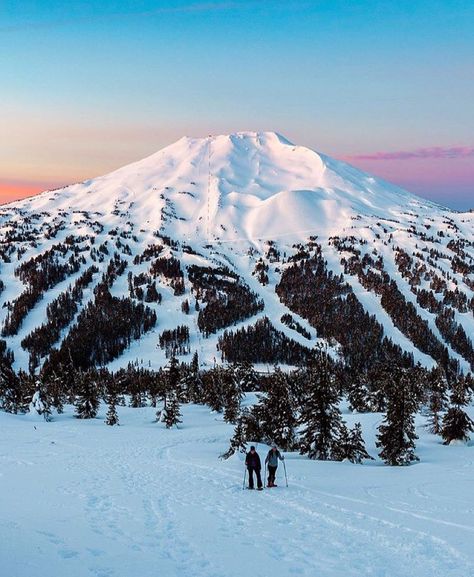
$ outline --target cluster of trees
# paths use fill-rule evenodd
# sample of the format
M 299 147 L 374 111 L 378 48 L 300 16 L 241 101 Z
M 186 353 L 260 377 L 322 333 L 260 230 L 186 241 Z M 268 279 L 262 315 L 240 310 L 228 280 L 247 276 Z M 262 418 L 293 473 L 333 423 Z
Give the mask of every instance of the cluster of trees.
M 218 341 L 218 347 L 222 355 L 222 360 L 232 363 L 247 361 L 253 363 L 279 363 L 293 365 L 299 365 L 306 361 L 310 353 L 309 349 L 289 338 L 282 332 L 275 329 L 267 317 L 263 317 L 254 324 L 235 331 L 225 331 Z
M 322 256 L 321 247 L 313 242 L 313 255 L 292 264 L 283 271 L 276 291 L 280 299 L 288 308 L 307 320 L 316 329 L 319 336 L 340 344 L 341 355 L 354 374 L 363 373 L 381 362 L 391 362 L 400 366 L 413 366 L 413 358 L 385 336 L 383 328 L 373 315 L 367 313 L 354 294 L 350 285 L 344 281 L 342 275 L 335 275 L 327 269 L 327 265 Z
M 84 257 L 77 258 L 73 253 L 67 261 L 64 258 L 69 249 L 66 245 L 59 244 L 44 253 L 30 259 L 15 269 L 15 276 L 19 277 L 28 287 L 11 303 L 6 303 L 8 310 L 2 329 L 2 336 L 11 336 L 17 333 L 24 319 L 30 311 L 42 297 L 44 292 L 64 280 L 70 275 L 79 271 L 81 264 L 85 263 Z
M 30 368 L 35 369 L 39 364 L 40 358 L 45 357 L 51 350 L 54 345 L 60 338 L 61 331 L 69 325 L 78 311 L 78 305 L 82 302 L 83 296 L 83 290 L 93 281 L 93 275 L 98 272 L 98 268 L 92 265 L 82 273 L 82 274 L 75 282 L 73 286 L 69 286 L 67 290 L 62 293 L 47 306 L 46 315 L 47 321 L 27 335 L 21 342 L 21 346 L 30 353 Z
M 397 327 L 423 352 L 433 357 L 437 362 L 450 365 L 451 369 L 456 371 L 456 362 L 449 359 L 449 353 L 445 345 L 437 338 L 429 327 L 428 322 L 419 316 L 415 307 L 412 303 L 408 302 L 396 283 L 383 269 L 380 259 L 376 262 L 366 253 L 361 260 L 359 253 L 354 255 L 349 259 L 342 259 L 346 273 L 356 274 L 365 288 L 381 296 L 381 304 L 390 316 Z M 452 292 L 444 288 L 444 297 L 442 302 L 437 299 L 431 290 L 417 289 L 422 274 L 428 274 L 425 267 L 414 266 L 414 259 L 407 254 L 403 249 L 397 248 L 395 257 L 395 261 L 402 275 L 408 279 L 417 297 L 418 304 L 436 314 L 435 323 L 446 342 L 447 342 L 474 367 L 474 352 L 471 339 L 467 336 L 461 324 L 456 322 L 453 309 L 445 305 L 449 303 L 456 304 L 459 310 L 466 313 L 468 304 L 466 295 L 457 289 Z
M 101 366 L 118 357 L 130 345 L 131 341 L 139 338 L 156 325 L 156 313 L 141 303 L 135 304 L 130 298 L 118 298 L 112 296 L 106 283 L 102 282 L 94 288 L 95 298 L 79 314 L 76 322 L 72 327 L 58 350 L 53 349 L 47 362 L 53 367 L 71 361 L 75 367 L 84 369 L 94 366 Z
M 428 371 L 418 366 L 410 368 L 388 365 L 379 367 L 377 380 L 369 386 L 361 380 L 354 382 L 350 379 L 350 369 L 333 361 L 324 350 L 316 350 L 302 367 L 286 373 L 277 368 L 265 375 L 257 374 L 250 363 L 214 367 L 206 371 L 200 370 L 196 353 L 190 364 L 180 364 L 175 356 L 171 357 L 167 367 L 156 372 L 132 365 L 113 373 L 103 369 L 77 367 L 72 356 L 53 366 L 46 364 L 38 376 L 11 370 L 12 358 L 2 346 L 0 360 L 0 408 L 12 413 L 35 411 L 49 421 L 53 409 L 61 413 L 66 402 L 74 404 L 76 417 L 81 419 L 96 418 L 101 402 L 109 404 L 105 422 L 111 425 L 118 424 L 117 406 L 128 404 L 133 407 L 154 406 L 157 410 L 157 419 L 170 428 L 182 422 L 180 404 L 189 402 L 207 405 L 213 410 L 222 414 L 225 421 L 236 425 L 226 457 L 254 442 L 275 442 L 284 450 L 296 450 L 312 459 L 360 462 L 370 457 L 366 450 L 360 424 L 349 428 L 343 419 L 340 408 L 342 398 L 348 398 L 351 406 L 361 411 L 381 411 L 386 414 L 379 427 L 376 444 L 381 458 L 389 465 L 405 465 L 417 460 L 415 418 L 420 412 L 426 415 L 430 431 L 441 436 L 445 444 L 458 440 L 465 441 L 474 430 L 474 424 L 465 411 L 474 389 L 474 379 L 470 376 L 457 375 L 450 383 L 442 367 Z M 250 407 L 242 407 L 243 393 L 250 390 L 259 390 L 258 403 Z
M 180 261 L 173 256 L 167 257 L 161 257 L 154 260 L 150 267 L 150 272 L 154 277 L 161 275 L 170 280 L 170 286 L 173 288 L 175 296 L 179 296 L 185 293 L 184 276 L 183 272 L 181 269 Z
M 252 316 L 263 310 L 264 304 L 262 300 L 244 284 L 238 275 L 226 267 L 215 268 L 192 265 L 188 267 L 188 274 L 197 302 L 201 301 L 205 306 L 200 308 L 198 316 L 198 326 L 200 330 L 206 337 L 220 329 L 227 327 Z
M 181 325 L 176 328 L 171 330 L 166 330 L 162 332 L 159 338 L 159 344 L 160 348 L 165 350 L 166 357 L 169 358 L 176 355 L 185 355 L 190 352 L 189 341 L 189 328 L 185 325 Z
M 145 273 L 140 273 L 139 275 L 135 275 L 130 271 L 128 275 L 128 283 L 130 298 L 135 298 L 149 303 L 154 302 L 161 303 L 162 297 L 156 287 L 156 281 L 149 275 Z
M 228 450 L 223 456 L 228 457 L 238 450 L 244 451 L 248 443 L 261 442 L 275 442 L 285 450 L 297 450 L 310 458 L 324 460 L 347 460 L 358 463 L 370 457 L 366 451 L 359 422 L 350 430 L 342 418 L 340 407 L 343 396 L 354 394 L 347 386 L 347 375 L 324 352 L 318 352 L 306 365 L 295 372 L 286 374 L 277 369 L 266 382 L 265 393 L 260 395 L 258 404 L 241 411 L 236 421 L 234 433 Z M 373 394 L 378 394 L 377 410 L 386 413 L 379 427 L 376 442 L 380 458 L 390 465 L 406 465 L 417 460 L 415 418 L 421 409 L 428 417 L 428 425 L 433 433 L 441 435 L 445 445 L 457 440 L 466 441 L 474 428 L 474 423 L 464 410 L 470 400 L 474 385 L 473 377 L 458 375 L 449 388 L 443 368 L 439 367 L 430 372 L 419 367 L 407 368 L 396 366 L 383 366 L 379 372 L 380 381 L 377 390 L 359 390 L 359 400 L 366 409 L 371 410 Z
M 297 321 L 294 318 L 290 313 L 284 313 L 281 318 L 281 322 L 287 326 L 291 329 L 294 330 L 309 340 L 311 339 L 311 334 Z

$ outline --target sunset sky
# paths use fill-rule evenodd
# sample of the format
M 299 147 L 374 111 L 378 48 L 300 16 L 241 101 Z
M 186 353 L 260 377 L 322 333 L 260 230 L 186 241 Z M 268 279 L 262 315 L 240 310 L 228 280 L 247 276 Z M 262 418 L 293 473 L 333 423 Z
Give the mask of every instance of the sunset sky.
M 243 130 L 275 130 L 293 141 L 350 162 L 421 195 L 461 210 L 474 206 L 474 2 L 457 0 L 339 1 L 211 1 L 91 0 L 82 3 L 52 0 L 3 0 L 0 4 L 0 202 L 96 176 L 146 156 L 186 134 L 196 136 Z

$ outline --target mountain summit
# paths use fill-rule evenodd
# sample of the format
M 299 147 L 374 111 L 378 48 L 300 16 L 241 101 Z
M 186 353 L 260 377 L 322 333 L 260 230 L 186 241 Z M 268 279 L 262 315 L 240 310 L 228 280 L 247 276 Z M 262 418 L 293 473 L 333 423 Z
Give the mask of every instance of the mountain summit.
M 56 207 L 89 210 L 113 210 L 117 203 L 134 203 L 131 211 L 138 220 L 184 239 L 235 240 L 272 239 L 287 235 L 299 239 L 311 234 L 334 233 L 349 225 L 352 218 L 358 214 L 384 217 L 398 215 L 408 210 L 431 211 L 434 205 L 388 183 L 367 174 L 347 164 L 296 144 L 273 132 L 241 132 L 233 134 L 196 138 L 185 137 L 149 157 L 101 177 L 54 192 Z M 50 206 L 50 194 L 46 193 L 44 206 Z M 32 203 L 40 206 L 39 199 Z
M 188 363 L 196 352 L 202 365 L 217 361 L 296 365 L 307 360 L 312 348 L 322 343 L 365 383 L 381 364 L 441 366 L 447 370 L 469 370 L 474 367 L 474 350 L 470 336 L 474 329 L 474 213 L 457 213 L 422 199 L 344 163 L 292 143 L 276 133 L 240 133 L 202 138 L 184 138 L 147 158 L 107 175 L 0 207 L 0 322 L 3 354 L 14 360 L 14 369 L 47 370 L 50 375 L 71 364 L 83 370 L 104 365 L 113 370 L 131 363 L 157 368 L 165 365 L 173 354 Z

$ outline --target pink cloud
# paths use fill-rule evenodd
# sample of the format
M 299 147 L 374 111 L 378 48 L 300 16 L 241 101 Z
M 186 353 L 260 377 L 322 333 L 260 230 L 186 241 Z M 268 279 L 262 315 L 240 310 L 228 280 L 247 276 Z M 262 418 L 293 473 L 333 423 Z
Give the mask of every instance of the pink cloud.
M 438 146 L 436 147 L 420 148 L 410 151 L 382 152 L 377 152 L 369 154 L 354 155 L 347 157 L 350 160 L 396 160 L 419 159 L 450 159 L 474 157 L 474 147 L 470 146 L 462 146 L 442 147 Z

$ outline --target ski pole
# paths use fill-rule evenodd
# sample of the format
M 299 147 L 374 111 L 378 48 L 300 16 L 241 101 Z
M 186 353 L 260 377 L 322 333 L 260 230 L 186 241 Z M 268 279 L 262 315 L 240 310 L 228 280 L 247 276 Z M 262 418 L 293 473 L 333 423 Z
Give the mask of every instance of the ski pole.
M 265 489 L 267 485 L 266 484 L 266 476 L 267 464 L 265 461 L 264 476 L 264 487 Z
M 247 471 L 247 469 L 245 466 L 244 471 L 244 477 L 243 481 L 242 490 L 246 489 L 245 488 L 245 483 Z
M 288 487 L 288 482 L 287 478 L 286 465 L 285 460 L 283 460 L 283 463 L 285 475 L 286 487 Z

